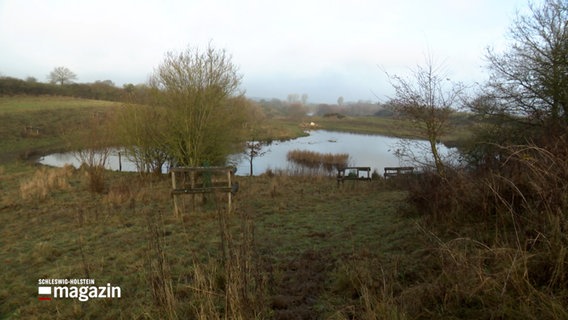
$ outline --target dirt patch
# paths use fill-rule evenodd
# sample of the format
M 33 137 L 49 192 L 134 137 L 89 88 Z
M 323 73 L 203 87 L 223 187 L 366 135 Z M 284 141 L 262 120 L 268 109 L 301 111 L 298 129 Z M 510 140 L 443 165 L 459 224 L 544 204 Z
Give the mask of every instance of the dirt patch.
M 327 272 L 331 270 L 333 263 L 330 259 L 330 253 L 326 252 L 309 250 L 303 253 L 295 259 L 283 263 L 277 267 L 279 276 L 275 281 L 272 291 L 271 307 L 273 310 L 274 319 L 284 320 L 293 319 L 316 319 L 319 315 L 317 311 L 314 307 L 320 295 L 324 291 Z

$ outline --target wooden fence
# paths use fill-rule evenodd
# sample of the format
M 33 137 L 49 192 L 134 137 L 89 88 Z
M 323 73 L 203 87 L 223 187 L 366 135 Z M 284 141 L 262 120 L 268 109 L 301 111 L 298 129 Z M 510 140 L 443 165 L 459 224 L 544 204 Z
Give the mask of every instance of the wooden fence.
M 401 175 L 405 175 L 412 174 L 414 171 L 414 167 L 385 167 L 384 170 L 384 177 L 387 178 L 395 177 Z
M 170 169 L 172 180 L 172 189 L 171 193 L 173 198 L 174 206 L 174 213 L 176 216 L 180 214 L 179 196 L 200 194 L 213 193 L 227 193 L 227 209 L 229 213 L 231 209 L 231 196 L 238 191 L 238 183 L 232 181 L 234 174 L 234 167 L 177 167 Z
M 371 181 L 371 167 L 346 167 L 344 168 L 337 168 L 338 172 L 337 177 L 338 186 L 346 180 L 370 181 Z

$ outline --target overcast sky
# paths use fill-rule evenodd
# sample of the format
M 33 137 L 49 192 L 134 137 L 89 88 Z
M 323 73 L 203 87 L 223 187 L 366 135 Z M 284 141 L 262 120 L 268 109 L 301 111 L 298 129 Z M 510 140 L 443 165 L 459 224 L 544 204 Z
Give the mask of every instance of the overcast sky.
M 486 47 L 504 48 L 508 29 L 517 12 L 526 12 L 528 0 L 293 0 L 279 1 L 257 0 L 178 0 L 133 1 L 79 0 L 64 1 L 52 0 L 0 0 L 0 75 L 21 78 L 34 77 L 43 82 L 54 67 L 65 66 L 77 74 L 77 82 L 91 82 L 108 79 L 120 86 L 125 83 L 143 83 L 163 59 L 166 52 L 183 50 L 189 46 L 205 48 L 209 42 L 216 48 L 227 50 L 243 76 L 242 88 L 249 97 L 286 99 L 289 93 L 308 94 L 310 102 L 336 102 L 340 95 L 347 101 L 368 100 L 385 100 L 392 92 L 383 69 L 390 73 L 403 75 L 418 64 L 422 64 L 428 52 L 439 61 L 443 61 L 451 79 L 468 83 L 486 79 L 484 56 Z

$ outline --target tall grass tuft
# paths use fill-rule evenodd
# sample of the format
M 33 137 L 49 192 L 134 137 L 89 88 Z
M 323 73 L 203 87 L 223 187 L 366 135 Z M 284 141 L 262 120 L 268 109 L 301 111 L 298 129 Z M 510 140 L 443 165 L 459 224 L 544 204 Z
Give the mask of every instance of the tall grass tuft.
M 287 155 L 287 160 L 303 167 L 316 174 L 323 172 L 328 174 L 328 175 L 339 168 L 347 167 L 349 160 L 349 154 L 344 153 L 338 154 L 326 153 L 322 153 L 311 151 L 294 149 L 288 152 Z
M 254 239 L 254 221 L 248 212 L 240 211 L 236 219 L 229 221 L 229 216 L 221 207 L 218 211 L 218 217 L 220 236 L 221 254 L 220 259 L 209 259 L 205 264 L 194 260 L 193 267 L 192 296 L 191 301 L 196 318 L 201 319 L 263 319 L 268 317 L 268 294 L 265 277 L 261 271 L 261 262 L 256 253 Z
M 397 319 L 403 320 L 408 318 L 397 296 L 398 291 L 400 291 L 397 270 L 393 270 L 385 269 L 383 264 L 378 257 L 364 257 L 355 253 L 350 259 L 340 262 L 333 278 L 335 279 L 331 286 L 333 291 L 339 292 L 352 302 L 353 304 L 336 312 L 333 318 L 340 319 L 396 320 Z
M 50 168 L 42 167 L 36 171 L 31 179 L 20 183 L 20 197 L 25 200 L 30 199 L 40 200 L 45 200 L 50 193 L 57 190 L 66 190 L 70 188 L 69 179 L 74 171 L 74 167 L 67 165 L 62 168 Z
M 146 276 L 154 302 L 168 319 L 177 319 L 177 301 L 174 294 L 172 277 L 169 263 L 166 254 L 166 249 L 165 245 L 163 219 L 162 212 L 155 213 L 148 211 L 146 216 L 148 231 L 148 249 L 146 259 Z
M 225 272 L 226 276 L 225 297 L 227 304 L 227 309 L 226 316 L 231 319 L 254 319 L 263 318 L 267 309 L 268 302 L 267 295 L 266 280 L 261 271 L 260 258 L 256 255 L 254 235 L 254 222 L 249 212 L 239 212 L 240 230 L 236 239 L 226 230 L 226 240 L 227 248 L 225 260 Z

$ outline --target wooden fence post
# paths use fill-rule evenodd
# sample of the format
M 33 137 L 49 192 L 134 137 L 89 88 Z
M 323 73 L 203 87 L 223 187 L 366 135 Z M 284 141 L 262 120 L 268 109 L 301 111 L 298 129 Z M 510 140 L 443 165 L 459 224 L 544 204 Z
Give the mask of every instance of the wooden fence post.
M 177 217 L 179 216 L 179 211 L 177 201 L 177 195 L 176 193 L 172 193 L 174 208 L 174 216 Z M 171 172 L 172 178 L 172 186 L 173 190 L 176 190 L 177 188 L 176 179 L 175 174 L 176 176 L 176 172 L 172 170 Z
M 238 190 L 238 184 L 233 185 L 232 178 L 234 168 L 230 167 L 180 167 L 178 168 L 170 168 L 172 179 L 172 193 L 174 208 L 174 214 L 177 218 L 182 211 L 183 203 L 178 202 L 178 196 L 185 195 L 191 196 L 192 200 L 192 210 L 195 211 L 195 194 L 207 194 L 220 192 L 227 194 L 227 212 L 230 213 L 232 208 L 232 194 Z M 212 181 L 214 174 L 217 179 Z M 180 175 L 183 179 L 179 179 Z

